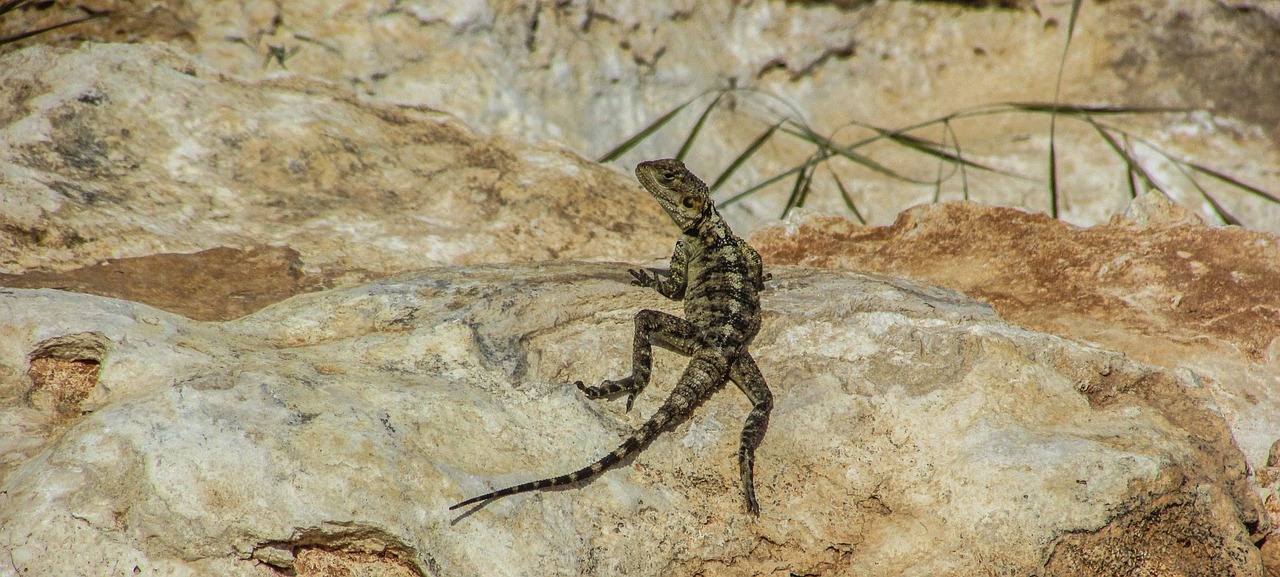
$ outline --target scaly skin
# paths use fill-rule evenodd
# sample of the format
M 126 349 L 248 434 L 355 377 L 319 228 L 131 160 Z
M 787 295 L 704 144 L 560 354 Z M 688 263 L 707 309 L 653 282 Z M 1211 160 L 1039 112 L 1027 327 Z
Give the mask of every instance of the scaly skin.
M 643 162 L 635 170 L 640 183 L 657 200 L 682 232 L 671 258 L 670 275 L 665 279 L 642 270 L 629 270 L 635 285 L 651 287 L 667 298 L 684 301 L 685 318 L 647 309 L 637 313 L 633 347 L 633 370 L 629 376 L 590 387 L 576 383 L 588 398 L 601 398 L 627 392 L 627 410 L 651 378 L 651 346 L 655 344 L 692 358 L 667 400 L 642 427 L 615 450 L 589 466 L 566 475 L 517 485 L 475 497 L 454 505 L 452 509 L 513 494 L 569 484 L 595 476 L 651 442 L 662 430 L 689 417 L 695 408 L 728 379 L 736 383 L 753 404 L 741 436 L 739 454 L 740 474 L 747 511 L 758 516 L 759 509 L 754 493 L 753 476 L 754 452 L 766 432 L 773 397 L 747 348 L 761 325 L 759 294 L 769 276 L 763 273 L 760 255 L 732 232 L 715 208 L 704 183 L 673 158 Z

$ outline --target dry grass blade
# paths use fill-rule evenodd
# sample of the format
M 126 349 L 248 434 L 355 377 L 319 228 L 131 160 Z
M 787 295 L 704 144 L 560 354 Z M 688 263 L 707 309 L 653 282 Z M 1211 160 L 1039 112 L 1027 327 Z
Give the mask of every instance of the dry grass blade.
M 791 175 L 801 171 L 807 167 L 807 163 L 787 170 L 748 188 L 724 201 L 716 205 L 721 208 L 726 207 L 760 190 L 786 178 Z
M 15 42 L 47 32 L 76 24 L 100 17 L 106 14 L 94 14 L 77 19 L 57 24 L 26 32 L 7 37 L 0 38 L 0 45 L 3 45 Z
M 1190 171 L 1198 172 L 1276 204 L 1280 204 L 1280 198 L 1228 175 L 1200 164 L 1176 158 L 1153 144 L 1137 137 L 1138 142 L 1166 159 L 1191 183 L 1210 206 L 1214 213 L 1226 224 L 1241 225 L 1240 221 L 1223 207 L 1194 177 Z M 1127 164 L 1149 187 L 1171 196 L 1167 191 L 1157 185 L 1151 175 L 1145 171 L 1132 153 L 1130 142 L 1130 135 L 1121 130 L 1104 125 L 1092 119 L 1087 119 L 1117 153 L 1123 157 Z M 1116 141 L 1112 132 L 1119 132 L 1125 140 L 1123 145 Z M 1131 195 L 1137 195 L 1132 183 L 1130 183 Z
M 1131 200 L 1137 197 L 1137 186 L 1135 181 L 1136 173 L 1132 164 L 1126 161 L 1126 181 Z M 1132 150 L 1128 135 L 1126 133 L 1123 137 L 1123 144 L 1126 158 L 1132 154 Z
M 637 145 L 645 140 L 668 123 L 694 101 L 707 93 L 704 92 L 693 97 L 671 110 L 613 149 L 598 158 L 596 162 L 603 163 L 613 161 L 625 154 Z
M 1197 163 L 1187 162 L 1186 165 L 1196 171 L 1221 181 L 1267 200 L 1274 203 L 1280 204 L 1280 199 L 1258 188 L 1222 173 Z
M 1082 0 L 1073 0 L 1067 30 L 1067 35 L 1056 78 L 1053 105 L 1050 115 L 1049 148 L 1049 173 L 1051 216 L 1056 220 L 1059 216 L 1058 202 L 1059 194 L 1056 154 L 1056 122 L 1059 106 L 1062 81 L 1065 64 Z
M 1056 125 L 1059 116 L 1090 124 L 1111 149 L 1124 161 L 1126 183 L 1131 199 L 1144 188 L 1168 193 L 1144 166 L 1137 152 L 1151 152 L 1167 159 L 1186 175 L 1222 220 L 1231 223 L 1239 222 L 1192 178 L 1194 171 L 1280 205 L 1280 198 L 1216 170 L 1173 157 L 1154 144 L 1103 122 L 1098 117 L 1133 114 L 1188 112 L 1183 108 L 1064 104 L 1059 102 L 1063 73 L 1082 1 L 1072 0 L 1070 22 L 1052 102 L 1010 102 L 982 105 L 892 130 L 853 120 L 840 127 L 855 126 L 873 132 L 845 145 L 835 143 L 839 130 L 828 135 L 818 133 L 803 121 L 804 115 L 788 102 L 758 89 L 732 88 L 705 91 L 669 111 L 599 159 L 600 163 L 615 160 L 667 125 L 696 100 L 712 92 L 718 93 L 702 110 L 680 147 L 676 158 L 685 158 L 706 127 L 713 110 L 726 106 L 727 96 L 742 93 L 764 96 L 785 103 L 791 112 L 756 136 L 712 182 L 710 189 L 713 193 L 721 189 L 778 132 L 792 136 L 813 147 L 814 152 L 802 163 L 756 184 L 717 204 L 723 208 L 785 179 L 795 178 L 782 216 L 803 205 L 812 189 L 817 165 L 839 157 L 893 179 L 911 184 L 933 186 L 935 202 L 941 200 L 942 185 L 959 171 L 964 199 L 970 199 L 967 171 L 971 168 L 1024 180 L 1030 178 L 983 164 L 964 156 L 955 121 L 1013 113 L 1048 114 L 1050 118 L 1048 171 L 1050 214 L 1057 220 L 1066 201 L 1062 194 L 1057 155 Z M 934 179 L 916 178 L 899 172 L 859 151 L 862 147 L 884 140 L 939 160 Z M 845 205 L 859 222 L 866 223 L 844 184 L 828 163 L 828 169 Z M 940 123 L 941 142 L 915 135 L 916 131 L 929 130 Z M 0 7 L 13 6 L 13 0 L 0 0 Z M 782 115 L 769 108 L 768 115 L 777 118 Z
M 108 13 L 102 12 L 33 30 L 28 31 L 6 37 L 0 38 L 0 46 L 8 44 L 51 31 L 83 22 L 107 15 Z M 28 0 L 12 0 L 0 3 L 0 16 L 20 7 L 28 2 Z
M 710 114 L 720 102 L 727 92 L 721 91 L 702 112 L 691 131 L 680 148 L 675 158 L 683 161 L 696 138 L 698 136 Z
M 949 136 L 954 146 L 955 154 L 959 161 L 958 165 L 961 177 L 962 187 L 962 196 L 964 200 L 969 200 L 969 191 L 968 187 L 966 163 L 964 158 L 962 148 L 958 136 L 955 132 L 949 120 L 943 122 L 944 130 L 944 144 L 947 137 Z
M 785 219 L 790 212 L 795 208 L 802 207 L 809 193 L 813 173 L 819 161 L 815 159 L 820 155 L 816 155 L 802 166 L 798 174 L 790 196 L 789 197 L 780 218 Z M 820 153 L 821 158 L 826 158 L 826 155 Z
M 1052 218 L 1056 220 L 1059 216 L 1058 204 L 1058 183 L 1055 141 L 1053 137 L 1053 128 L 1051 123 L 1051 131 L 1049 145 L 1049 176 L 1050 198 L 1050 214 Z
M 1210 206 L 1216 215 L 1226 224 L 1240 226 L 1241 222 L 1221 206 L 1213 196 L 1209 194 L 1189 172 L 1179 163 L 1175 162 L 1175 166 L 1181 171 L 1184 177 L 1195 187 L 1202 197 Z
M 852 213 L 857 221 L 862 225 L 866 225 L 866 221 L 857 208 L 851 196 L 838 177 L 830 167 L 828 162 L 827 167 L 835 184 L 839 191 L 846 206 Z
M 755 138 L 746 149 L 736 157 L 730 164 L 714 181 L 709 190 L 713 193 L 739 169 L 764 143 L 770 139 L 782 124 L 786 122 L 785 119 L 772 125 L 764 132 Z
M 869 157 L 853 151 L 854 146 L 846 147 L 839 145 L 805 127 L 803 131 L 798 131 L 790 129 L 782 129 L 787 133 L 810 143 L 819 149 L 830 151 L 824 155 L 823 159 L 833 155 L 837 155 L 886 176 L 914 184 L 932 184 L 934 180 L 924 180 L 912 178 L 898 172 L 873 160 Z
M 1131 198 L 1136 197 L 1137 192 L 1132 182 L 1132 175 L 1136 175 L 1142 179 L 1146 189 L 1155 189 L 1169 195 L 1142 166 L 1138 159 L 1133 155 L 1127 143 L 1127 135 L 1125 135 L 1126 143 L 1122 145 L 1108 130 L 1108 129 L 1092 119 L 1088 119 L 1089 123 L 1108 144 L 1118 156 L 1122 158 L 1126 164 L 1130 184 Z
M 935 204 L 941 201 L 942 184 L 947 177 L 944 173 L 945 168 L 947 165 L 946 161 L 939 159 L 937 170 L 935 174 L 934 191 L 931 202 Z
M 1032 113 L 1045 113 L 1072 116 L 1094 116 L 1165 113 L 1184 113 L 1192 109 L 1167 107 L 1147 107 L 1100 105 L 1076 105 L 1072 104 L 1032 102 L 1008 102 L 1000 104 L 1013 110 Z
M 937 143 L 905 134 L 890 134 L 885 135 L 894 142 L 958 166 L 962 169 L 967 167 L 1018 178 L 1024 178 L 1019 175 L 966 159 L 958 153 L 959 149 L 958 140 L 956 146 L 957 153 L 949 152 L 945 144 Z M 950 130 L 949 121 L 944 120 L 943 124 Z
M 1024 178 L 1020 175 L 1005 171 L 966 159 L 961 154 L 949 152 L 947 144 L 932 141 L 904 133 L 908 130 L 939 123 L 944 126 L 944 131 L 950 131 L 950 114 L 908 129 L 894 131 L 863 123 L 858 125 L 876 132 L 880 137 L 888 139 L 895 143 L 961 167 L 968 167 L 1013 177 L 1018 178 Z M 858 144 L 869 143 L 869 140 Z M 958 139 L 956 148 L 958 151 Z
M 1073 0 L 1067 30 L 1067 42 L 1065 47 L 1064 45 L 1064 56 L 1063 60 L 1065 61 L 1065 55 L 1072 39 L 1080 8 L 1082 4 L 1082 0 Z M 1059 72 L 1059 78 L 1061 75 L 1061 68 Z M 1058 101 L 1055 97 L 1055 103 Z
M 0 3 L 0 16 L 15 9 L 27 3 L 29 0 L 6 0 Z

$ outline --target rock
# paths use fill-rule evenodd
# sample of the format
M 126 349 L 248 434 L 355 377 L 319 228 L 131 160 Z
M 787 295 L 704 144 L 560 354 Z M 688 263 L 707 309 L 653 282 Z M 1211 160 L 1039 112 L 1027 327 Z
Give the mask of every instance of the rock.
M 26 402 L 46 413 L 53 413 L 63 418 L 80 416 L 81 412 L 96 408 L 85 403 L 93 393 L 98 393 L 97 406 L 103 403 L 104 389 L 97 387 L 102 359 L 106 357 L 109 340 L 101 332 L 71 333 L 40 342 L 27 357 L 29 368 L 27 372 L 31 385 L 26 395 Z
M 457 115 L 473 127 L 532 142 L 552 140 L 595 158 L 702 91 L 731 85 L 769 92 L 782 101 L 740 91 L 709 119 L 688 159 L 697 173 L 717 174 L 773 121 L 799 116 L 818 131 L 848 143 L 874 135 L 848 124 L 859 121 L 894 130 L 997 102 L 1052 102 L 1062 67 L 1062 101 L 1078 104 L 1199 109 L 1197 114 L 1099 116 L 1100 122 L 1126 130 L 1137 157 L 1185 206 L 1217 222 L 1197 189 L 1139 139 L 1272 192 L 1280 190 L 1280 109 L 1273 98 L 1280 90 L 1280 11 L 1273 2 L 1180 0 L 1083 2 L 1065 63 L 1062 59 L 1071 2 L 998 2 L 1015 10 L 962 8 L 955 3 L 902 1 L 706 2 L 595 0 L 588 2 L 355 0 L 337 5 L 322 0 L 193 2 L 158 0 L 142 11 L 128 0 L 58 1 L 4 15 L 0 27 L 16 32 L 82 15 L 81 5 L 111 16 L 35 38 L 28 42 L 132 42 L 149 39 L 174 43 L 215 69 L 250 79 L 294 75 L 325 79 L 377 102 L 428 106 Z M 1048 119 L 1042 114 L 1009 113 L 950 119 L 964 156 L 1025 177 L 1018 179 L 971 170 L 963 180 L 954 171 L 941 189 L 943 196 L 1047 211 Z M 1100 223 L 1122 210 L 1129 196 L 1124 162 L 1088 123 L 1060 118 L 1055 135 L 1063 216 L 1078 225 Z M 831 163 L 864 213 L 873 223 L 888 224 L 904 209 L 934 198 L 938 161 L 906 147 L 885 144 L 858 150 L 924 184 L 915 186 L 848 162 Z M 815 149 L 787 137 L 759 150 L 724 190 L 726 197 L 798 164 Z M 1200 179 L 1227 209 L 1255 228 L 1280 232 L 1280 206 Z M 627 163 L 675 154 L 710 98 L 708 94 L 625 159 Z M 788 181 L 737 204 L 727 214 L 739 227 L 762 227 L 780 214 L 791 187 Z M 824 169 L 806 206 L 831 212 L 846 212 L 838 190 Z M 915 134 L 943 141 L 940 124 Z
M 1280 285 L 1280 238 L 1236 227 L 1209 227 L 1153 192 L 1136 199 L 1127 215 L 1101 227 L 1077 228 L 1040 215 L 970 203 L 952 203 L 909 210 L 891 227 L 863 227 L 845 219 L 822 217 L 799 219 L 761 232 L 750 239 L 770 264 L 796 264 L 876 272 L 950 287 L 990 303 L 1003 318 L 1028 328 L 1095 342 L 1149 364 L 1192 371 L 1229 424 L 1235 440 L 1256 472 L 1268 468 L 1268 452 L 1280 436 Z M 1280 494 L 1280 476 L 1257 477 L 1258 494 L 1269 499 Z M 1280 528 L 1280 505 L 1260 528 Z
M 189 254 L 163 254 L 103 261 L 97 264 L 62 272 L 31 272 L 13 275 L 0 274 L 0 286 L 19 288 L 54 288 L 139 302 L 198 320 L 228 320 L 239 317 L 299 293 L 341 284 L 352 284 L 363 275 L 352 272 L 336 279 L 304 274 L 298 251 L 289 248 L 266 246 L 243 250 L 220 247 Z
M 245 82 L 220 74 L 163 44 L 88 45 L 76 51 L 35 47 L 2 56 L 0 85 L 18 87 L 0 105 L 0 273 L 36 271 L 56 273 L 160 253 L 188 253 L 220 248 L 255 251 L 266 245 L 299 254 L 289 266 L 316 283 L 347 283 L 431 265 L 557 258 L 648 260 L 668 252 L 668 221 L 653 202 L 635 202 L 645 195 L 631 178 L 554 148 L 515 148 L 503 139 L 478 137 L 448 115 L 427 109 L 366 103 L 331 85 L 299 78 Z
M 623 265 L 515 262 L 549 259 L 646 261 L 670 252 L 671 226 L 629 178 L 559 149 L 476 135 L 452 116 L 420 105 L 437 99 L 481 127 L 522 137 L 614 141 L 683 99 L 699 79 L 750 78 L 800 100 L 825 125 L 840 125 L 852 114 L 903 123 L 1000 95 L 956 86 L 1044 91 L 1044 54 L 1060 54 L 1058 17 L 885 1 L 859 12 L 796 4 L 701 5 L 667 23 L 667 7 L 473 4 L 326 7 L 245 3 L 158 5 L 107 33 L 172 39 L 200 57 L 153 43 L 7 50 L 0 66 L 0 285 L 89 291 L 0 289 L 0 548 L 9 553 L 0 577 L 45 574 L 645 574 L 1252 575 L 1276 566 L 1280 466 L 1264 457 L 1278 436 L 1275 240 L 1270 234 L 1202 227 L 1191 214 L 1148 194 L 1107 225 L 1084 230 L 1018 211 L 959 204 L 909 210 L 890 228 L 862 228 L 840 219 L 796 221 L 754 237 L 775 275 L 755 351 L 779 401 L 757 464 L 762 518 L 742 515 L 733 456 L 746 402 L 730 389 L 620 468 L 578 487 L 505 499 L 457 517 L 446 506 L 494 486 L 564 472 L 609 451 L 656 407 L 683 362 L 659 356 L 655 384 L 628 414 L 616 403 L 585 402 L 569 383 L 624 374 L 634 310 L 674 305 L 628 284 Z M 1145 120 L 1170 142 L 1203 151 L 1267 189 L 1274 152 L 1258 126 L 1202 115 Z M 1093 65 L 1068 60 L 1068 99 L 1116 81 L 1092 66 L 1132 52 L 1133 94 L 1169 105 L 1151 80 L 1174 61 L 1164 52 L 1123 51 L 1128 36 L 1099 40 L 1109 10 L 1144 10 L 1118 1 L 1087 10 L 1075 50 Z M 1062 169 L 1101 198 L 1128 199 L 1097 156 L 1073 151 L 1080 135 L 1061 127 Z M 964 143 L 1010 141 L 1042 167 L 1043 117 L 957 129 Z M 763 128 L 734 115 L 715 115 L 693 153 L 715 158 Z M 859 203 L 888 191 L 873 217 L 882 220 L 910 196 L 900 183 L 849 176 Z M 735 33 L 798 40 L 745 55 L 707 17 L 737 14 Z M 1104 219 L 1117 209 L 1067 194 L 1071 217 Z M 987 187 L 1012 204 L 1043 194 L 1041 184 Z M 1269 223 L 1267 201 L 1228 199 L 1228 209 Z M 778 266 L 784 262 L 875 270 L 916 280 Z M 586 57 L 622 72 L 601 83 L 575 63 Z M 765 146 L 762 166 L 784 166 L 795 148 Z M 1138 20 L 1194 25 L 1174 9 Z M 1268 9 L 1196 8 L 1253 19 Z M 917 281 L 948 285 L 990 302 L 992 307 Z M 707 43 L 736 60 L 727 77 Z M 1205 84 L 1172 98 L 1201 99 L 1217 88 Z M 632 153 L 669 156 L 669 139 Z M 263 63 L 299 71 L 299 76 L 254 72 Z M 1042 57 L 1010 60 L 1011 46 Z M 748 223 L 766 202 L 735 217 Z
M 1210 391 L 1189 373 L 1147 366 L 1102 348 L 1007 325 L 987 306 L 949 290 L 874 275 L 779 266 L 764 298 L 765 326 L 752 347 L 778 401 L 756 463 L 760 518 L 743 514 L 734 454 L 748 403 L 731 386 L 626 463 L 581 486 L 511 497 L 456 515 L 446 507 L 489 488 L 571 470 L 611 450 L 659 404 L 684 362 L 673 354 L 656 355 L 654 382 L 628 414 L 620 401 L 586 401 L 569 382 L 617 377 L 628 369 L 632 316 L 639 307 L 678 310 L 652 291 L 630 286 L 622 264 L 547 263 L 437 268 L 346 288 L 300 295 L 231 322 L 198 322 L 127 301 L 51 290 L 0 289 L 0 548 L 12 552 L 0 575 L 79 574 L 271 575 L 357 565 L 391 574 L 472 575 L 591 574 L 1068 575 L 1111 575 L 1137 571 L 1208 575 L 1258 575 L 1262 557 L 1248 538 L 1260 515 L 1243 455 L 1235 448 Z M 95 351 L 43 356 L 97 359 L 96 403 L 72 417 L 26 402 L 33 351 Z M 103 343 L 99 348 L 50 343 Z
M 1204 225 L 1203 220 L 1189 210 L 1175 203 L 1165 194 L 1156 190 L 1151 190 L 1134 198 L 1124 212 L 1121 218 L 1112 217 L 1112 224 L 1129 224 L 1141 227 L 1169 227 L 1183 225 L 1191 226 Z

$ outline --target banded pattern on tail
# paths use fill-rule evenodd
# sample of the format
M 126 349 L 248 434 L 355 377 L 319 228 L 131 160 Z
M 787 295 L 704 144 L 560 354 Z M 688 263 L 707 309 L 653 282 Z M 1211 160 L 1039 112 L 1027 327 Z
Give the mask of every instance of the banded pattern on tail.
M 529 482 L 481 495 L 451 506 L 449 510 L 454 510 L 471 504 L 525 492 L 571 484 L 595 476 L 615 464 L 640 447 L 642 443 L 635 437 L 631 437 L 615 450 L 591 465 L 575 472 L 557 477 Z

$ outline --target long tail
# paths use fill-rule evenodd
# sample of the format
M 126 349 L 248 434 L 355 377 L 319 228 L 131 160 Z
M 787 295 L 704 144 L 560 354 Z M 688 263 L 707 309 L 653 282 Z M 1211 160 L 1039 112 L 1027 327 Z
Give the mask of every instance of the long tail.
M 529 482 L 481 495 L 451 506 L 450 510 L 457 509 L 471 504 L 525 492 L 570 484 L 595 476 L 618 462 L 648 442 L 655 434 L 643 439 L 639 434 L 628 439 L 616 449 L 591 465 L 572 473 L 552 478 Z
M 704 363 L 698 363 L 695 357 L 668 399 L 640 429 L 617 448 L 594 463 L 575 472 L 552 478 L 529 482 L 488 493 L 464 501 L 450 507 L 450 511 L 472 504 L 515 494 L 570 484 L 595 476 L 651 442 L 668 424 L 691 413 L 707 396 L 707 391 L 723 382 L 724 369 L 717 370 Z

